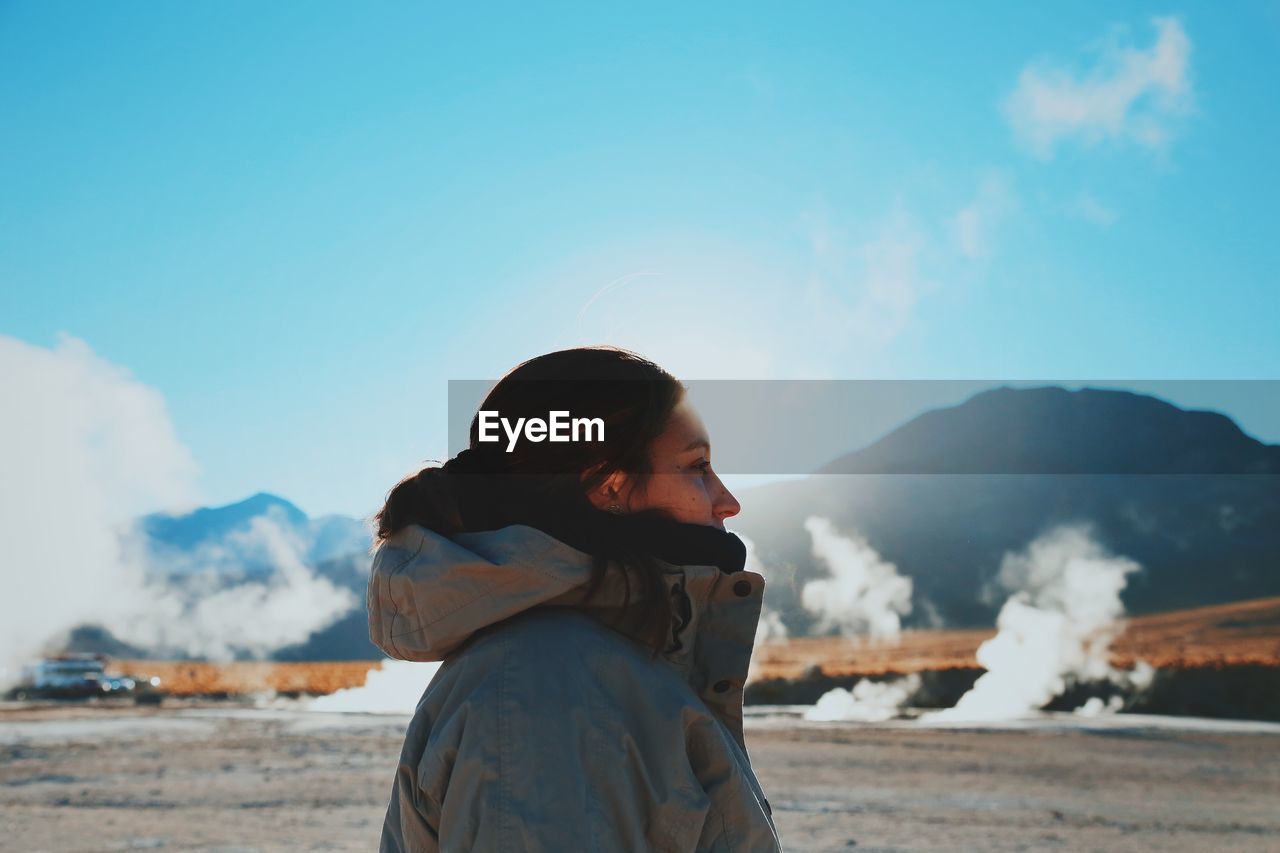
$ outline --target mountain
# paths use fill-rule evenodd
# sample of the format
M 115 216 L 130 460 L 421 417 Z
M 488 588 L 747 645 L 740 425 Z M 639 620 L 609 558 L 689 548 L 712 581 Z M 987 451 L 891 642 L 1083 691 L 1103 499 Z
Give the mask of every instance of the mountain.
M 181 515 L 157 513 L 144 516 L 138 520 L 137 529 L 143 534 L 152 564 L 174 575 L 214 568 L 230 576 L 257 578 L 270 576 L 275 569 L 272 555 L 252 533 L 255 519 L 269 520 L 301 546 L 301 558 L 311 566 L 355 554 L 367 554 L 372 536 L 362 521 L 339 515 L 327 515 L 313 520 L 288 500 L 265 492 L 260 492 L 244 500 L 219 507 L 203 508 Z
M 1248 436 L 1228 416 L 1212 411 L 1186 411 L 1158 398 L 1125 391 L 1084 388 L 1076 391 L 1051 386 L 1025 389 L 1001 387 L 977 394 L 959 406 L 926 412 L 865 448 L 836 459 L 817 472 L 827 474 L 1280 474 L 1280 446 L 1268 446 Z
M 221 539 L 234 530 L 246 528 L 254 518 L 276 512 L 283 521 L 295 527 L 305 527 L 309 520 L 305 513 L 287 500 L 265 492 L 260 492 L 244 500 L 224 506 L 198 509 L 186 514 L 176 515 L 157 513 L 141 517 L 140 524 L 145 533 L 155 542 L 181 549 L 191 549 L 203 544 Z
M 758 487 L 740 496 L 744 508 L 732 528 L 751 538 L 770 573 L 765 602 L 779 610 L 792 632 L 803 634 L 813 621 L 799 604 L 803 583 L 828 574 L 814 559 L 803 521 L 810 515 L 826 515 L 843 534 L 856 534 L 913 581 L 915 608 L 907 625 L 990 626 L 1007 593 L 991 586 L 1005 553 L 1022 550 L 1039 535 L 1057 524 L 1086 524 L 1103 547 L 1141 563 L 1143 571 L 1131 577 L 1122 597 L 1128 612 L 1145 613 L 1280 594 L 1280 448 L 1251 439 L 1223 414 L 1184 410 L 1160 399 L 1124 391 L 1048 387 L 1025 389 L 998 388 L 978 394 L 958 406 L 926 412 L 865 448 L 832 461 L 813 478 Z
M 162 588 L 170 603 L 181 602 L 194 613 L 213 596 L 246 610 L 212 615 L 205 609 L 199 624 L 183 625 L 181 616 L 168 615 L 162 636 L 197 637 L 220 617 L 232 631 L 242 622 L 248 635 L 254 633 L 247 621 L 255 618 L 290 619 L 303 631 L 317 619 L 303 615 L 322 579 L 351 592 L 358 605 L 304 639 L 276 652 L 290 660 L 375 659 L 381 656 L 368 639 L 363 602 L 369 574 L 371 534 L 364 521 L 334 514 L 312 519 L 286 499 L 262 491 L 240 502 L 179 514 L 157 513 L 140 517 L 122 534 L 122 551 L 144 561 L 152 584 Z M 185 647 L 143 648 L 123 642 L 100 624 L 81 624 L 60 641 L 61 650 L 132 657 L 181 656 Z M 246 654 L 233 637 L 224 638 L 240 654 Z
M 809 478 L 757 487 L 739 495 L 744 510 L 730 525 L 753 541 L 767 575 L 766 604 L 780 613 L 793 637 L 809 634 L 816 620 L 799 603 L 805 582 L 829 576 L 827 568 L 813 557 L 805 518 L 825 515 L 844 535 L 858 535 L 913 582 L 913 605 L 906 626 L 991 627 L 1007 592 L 993 587 L 1002 559 L 1058 524 L 1086 524 L 1100 545 L 1143 566 L 1122 592 L 1127 612 L 1139 614 L 1280 595 L 1280 448 L 1251 439 L 1225 414 L 1185 410 L 1154 397 L 1119 390 L 1044 388 L 985 390 L 957 406 L 927 412 L 861 449 L 838 458 Z M 223 586 L 270 578 L 278 569 L 274 537 L 281 531 L 310 571 L 354 592 L 361 604 L 309 637 L 274 653 L 281 660 L 377 659 L 382 655 L 369 643 L 363 602 L 370 561 L 370 533 L 362 521 L 335 515 L 312 519 L 284 498 L 261 492 L 241 502 L 176 516 L 153 514 L 138 520 L 154 565 L 179 585 L 194 575 L 214 575 Z M 77 649 L 115 650 L 120 643 L 104 631 L 85 629 L 72 636 Z

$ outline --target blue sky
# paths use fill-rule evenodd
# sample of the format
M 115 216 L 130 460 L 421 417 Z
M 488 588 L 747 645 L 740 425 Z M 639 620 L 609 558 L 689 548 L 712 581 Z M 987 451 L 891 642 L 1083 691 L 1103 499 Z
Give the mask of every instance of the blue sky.
M 496 377 L 522 359 L 564 345 L 608 342 L 637 349 L 687 378 L 1272 379 L 1280 372 L 1280 241 L 1276 240 L 1280 137 L 1280 3 L 1219 5 L 874 3 L 579 6 L 227 3 L 0 3 L 0 334 L 48 349 L 69 334 L 161 395 L 175 431 L 198 465 L 199 500 L 220 504 L 268 489 L 312 512 L 371 513 L 395 479 L 445 450 L 447 379 Z M 1257 403 L 1237 416 L 1255 436 L 1280 442 L 1280 410 Z

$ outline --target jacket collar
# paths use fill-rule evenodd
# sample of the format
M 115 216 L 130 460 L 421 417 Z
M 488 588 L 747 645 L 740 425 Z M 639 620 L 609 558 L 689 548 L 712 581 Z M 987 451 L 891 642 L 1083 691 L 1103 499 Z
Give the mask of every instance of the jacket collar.
M 574 605 L 609 624 L 624 598 L 624 581 L 619 571 L 609 572 L 589 607 L 581 604 L 592 569 L 592 556 L 537 528 L 522 524 L 446 537 L 420 525 L 408 525 L 378 547 L 373 557 L 367 599 L 371 641 L 392 658 L 437 662 L 461 647 L 479 630 L 537 606 Z M 677 564 L 658 557 L 675 619 L 672 640 L 659 660 L 677 670 L 745 750 L 742 733 L 742 696 L 762 603 L 764 578 L 748 570 L 725 572 L 716 564 Z M 644 589 L 633 580 L 631 586 L 633 601 Z

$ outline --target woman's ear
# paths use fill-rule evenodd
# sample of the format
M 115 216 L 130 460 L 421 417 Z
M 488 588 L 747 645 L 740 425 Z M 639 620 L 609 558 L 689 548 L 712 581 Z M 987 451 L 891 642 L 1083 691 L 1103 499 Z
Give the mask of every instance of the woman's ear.
M 629 484 L 629 479 L 624 471 L 619 470 L 614 472 L 595 488 L 589 491 L 587 495 L 592 504 L 598 509 L 607 511 L 612 507 L 624 507 L 625 503 L 626 490 Z

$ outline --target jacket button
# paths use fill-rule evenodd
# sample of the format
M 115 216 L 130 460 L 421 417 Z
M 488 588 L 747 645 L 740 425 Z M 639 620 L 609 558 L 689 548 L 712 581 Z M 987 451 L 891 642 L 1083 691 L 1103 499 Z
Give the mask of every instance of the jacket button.
M 733 590 L 736 595 L 740 597 L 745 597 L 751 594 L 751 585 L 748 581 L 740 580 L 735 583 Z
M 728 680 L 722 680 L 715 683 L 713 687 L 714 691 L 718 693 L 722 693 L 727 691 L 731 685 Z

